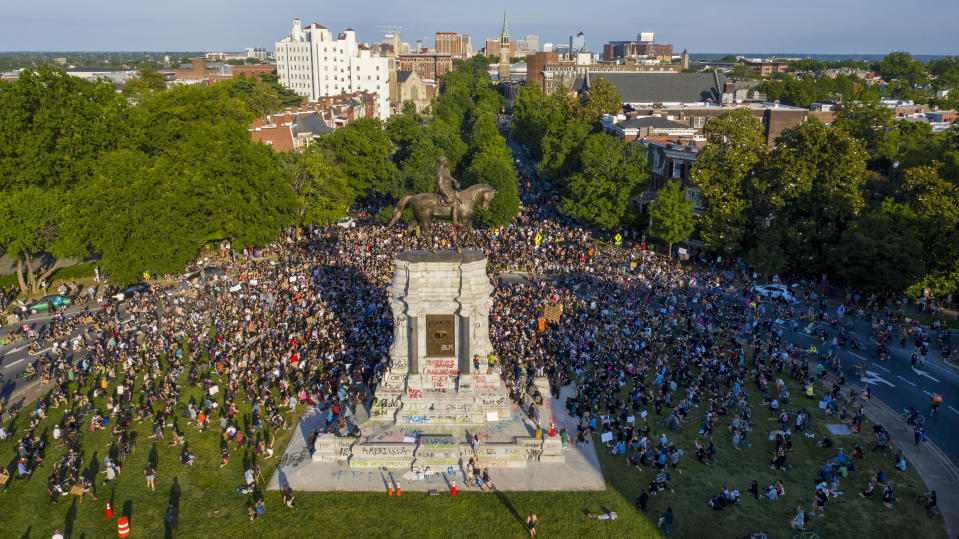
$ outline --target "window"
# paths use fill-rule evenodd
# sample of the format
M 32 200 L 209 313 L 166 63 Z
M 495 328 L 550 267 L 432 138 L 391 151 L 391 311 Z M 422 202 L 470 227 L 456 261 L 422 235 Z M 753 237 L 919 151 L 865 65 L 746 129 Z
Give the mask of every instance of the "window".
M 705 117 L 694 117 L 694 127 L 696 128 L 700 128 L 704 127 L 705 121 Z
M 681 179 L 683 176 L 683 165 L 679 163 L 673 162 L 672 165 L 672 178 Z

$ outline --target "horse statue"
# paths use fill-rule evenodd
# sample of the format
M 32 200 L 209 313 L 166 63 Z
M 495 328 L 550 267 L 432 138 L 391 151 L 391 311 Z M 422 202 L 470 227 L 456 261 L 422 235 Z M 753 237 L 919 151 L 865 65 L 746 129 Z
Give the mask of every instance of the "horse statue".
M 463 190 L 455 192 L 455 196 L 450 197 L 453 203 L 446 203 L 444 195 L 437 193 L 423 193 L 405 196 L 398 202 L 388 226 L 393 226 L 399 219 L 408 203 L 412 209 L 417 236 L 428 233 L 432 219 L 441 218 L 450 220 L 456 228 L 456 234 L 454 240 L 457 250 L 459 250 L 459 235 L 465 234 L 468 241 L 475 246 L 472 222 L 475 215 L 475 209 L 478 204 L 484 210 L 488 210 L 491 202 L 498 192 L 490 185 L 481 183 L 473 185 Z

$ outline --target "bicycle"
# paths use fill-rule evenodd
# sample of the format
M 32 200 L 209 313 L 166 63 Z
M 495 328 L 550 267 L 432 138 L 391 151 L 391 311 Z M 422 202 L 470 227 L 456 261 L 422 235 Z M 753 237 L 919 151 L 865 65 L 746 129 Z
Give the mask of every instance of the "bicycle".
M 921 426 L 925 423 L 926 419 L 923 415 L 919 414 L 914 410 L 904 409 L 899 415 L 901 419 L 911 426 Z M 913 413 L 915 415 L 913 418 Z

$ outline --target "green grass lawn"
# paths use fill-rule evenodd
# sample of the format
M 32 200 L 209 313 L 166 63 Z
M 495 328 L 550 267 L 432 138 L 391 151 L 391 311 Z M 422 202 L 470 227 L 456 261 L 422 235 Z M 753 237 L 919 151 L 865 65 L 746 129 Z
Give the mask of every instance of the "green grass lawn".
M 793 537 L 789 525 L 798 504 L 808 511 L 813 511 L 816 470 L 842 446 L 850 454 L 854 441 L 867 450 L 866 458 L 855 461 L 855 471 L 851 477 L 839 480 L 843 495 L 830 499 L 825 508 L 826 517 L 807 520 L 807 528 L 825 537 L 893 537 L 898 536 L 945 537 L 945 528 L 941 517 L 928 518 L 916 499 L 927 489 L 911 465 L 905 473 L 895 471 L 892 459 L 879 453 L 868 453 L 873 446 L 872 423 L 863 424 L 863 433 L 847 436 L 832 436 L 836 445 L 829 449 L 817 448 L 816 440 L 797 434 L 793 436 L 793 449 L 786 460 L 793 468 L 783 472 L 768 468 L 776 445 L 768 439 L 768 432 L 778 427 L 778 423 L 768 419 L 776 416 L 760 406 L 753 406 L 754 429 L 747 439 L 752 446 L 738 451 L 731 444 L 732 435 L 727 432 L 730 418 L 722 418 L 714 431 L 714 441 L 718 449 L 717 464 L 706 466 L 696 460 L 694 450 L 703 413 L 701 406 L 693 410 L 691 422 L 684 425 L 681 433 L 671 432 L 659 425 L 660 417 L 650 410 L 651 439 L 665 431 L 672 442 L 685 451 L 680 463 L 683 474 L 671 474 L 671 486 L 676 492 L 650 496 L 647 512 L 653 519 L 671 506 L 675 515 L 673 535 L 680 537 L 742 537 L 748 533 L 764 530 L 772 537 Z M 611 457 L 605 452 L 599 456 L 608 485 L 628 499 L 634 500 L 655 476 L 655 468 L 644 468 L 642 472 L 627 466 L 624 457 Z M 885 471 L 887 480 L 894 480 L 898 502 L 896 510 L 887 509 L 881 503 L 879 486 L 870 500 L 859 496 L 878 465 Z M 839 423 L 837 416 L 826 418 L 824 411 L 818 409 L 816 401 L 801 396 L 793 399 L 793 407 L 810 409 L 812 430 L 821 436 L 827 423 Z M 755 499 L 746 492 L 754 478 L 762 488 L 778 479 L 783 481 L 786 493 L 780 500 Z M 707 504 L 713 493 L 718 494 L 722 486 L 740 489 L 742 502 L 715 512 Z M 791 395 L 801 395 L 798 387 L 788 382 Z
M 149 422 L 137 426 L 138 439 L 135 452 L 124 461 L 116 484 L 103 486 L 102 459 L 109 449 L 109 431 L 84 432 L 84 471 L 90 476 L 96 475 L 96 501 L 86 498 L 80 505 L 74 496 L 62 496 L 57 504 L 49 504 L 45 484 L 53 463 L 65 450 L 49 447 L 44 464 L 30 481 L 12 481 L 3 497 L 6 508 L 0 537 L 49 537 L 55 527 L 75 538 L 112 537 L 116 532 L 116 518 L 106 519 L 104 502 L 111 501 L 115 515 L 129 515 L 133 538 L 169 536 L 163 521 L 171 497 L 179 496 L 180 524 L 178 535 L 186 537 L 357 537 L 525 536 L 525 517 L 531 509 L 539 515 L 539 536 L 584 537 L 648 537 L 660 533 L 654 522 L 669 504 L 677 515 L 673 537 L 740 537 L 763 528 L 773 537 L 792 537 L 788 524 L 797 503 L 810 510 L 816 469 L 833 450 L 817 449 L 813 439 L 794 437 L 794 450 L 788 460 L 795 468 L 782 474 L 768 469 L 773 444 L 765 436 L 776 423 L 767 421 L 768 412 L 756 406 L 754 414 L 757 425 L 750 438 L 753 446 L 738 452 L 730 446 L 726 418 L 715 428 L 719 464 L 707 467 L 696 462 L 693 443 L 703 411 L 698 407 L 682 433 L 669 433 L 670 439 L 686 451 L 681 463 L 684 473 L 672 475 L 674 492 L 651 497 L 646 515 L 635 511 L 632 502 L 656 472 L 626 467 L 624 458 L 599 454 L 609 490 L 601 492 L 536 493 L 484 493 L 462 490 L 455 498 L 444 492 L 436 498 L 418 491 L 391 498 L 384 493 L 297 493 L 297 510 L 284 508 L 279 492 L 266 492 L 266 515 L 250 523 L 246 507 L 252 497 L 234 492 L 242 482 L 244 451 L 235 451 L 228 466 L 219 468 L 218 430 L 200 433 L 178 418 L 197 461 L 192 468 L 178 462 L 179 448 L 168 448 L 169 436 L 154 446 L 158 465 L 155 494 L 145 487 L 143 469 L 154 447 L 149 438 Z M 876 453 L 857 463 L 855 476 L 841 483 L 846 494 L 828 502 L 826 518 L 813 520 L 813 530 L 827 537 L 862 537 L 885 536 L 944 537 L 942 519 L 927 519 L 914 499 L 924 488 L 915 471 L 892 472 L 892 461 Z M 754 477 L 763 487 L 778 478 L 785 482 L 786 498 L 774 502 L 743 497 L 741 504 L 716 513 L 705 505 L 711 494 L 724 485 L 745 491 Z M 878 499 L 864 500 L 857 495 L 876 466 L 882 466 L 896 483 L 900 506 L 895 510 L 884 509 Z M 277 458 L 260 462 L 268 479 L 292 431 L 288 430 L 277 436 Z M 813 410 L 813 428 L 822 433 L 823 416 L 812 400 L 795 403 Z M 849 438 L 837 438 L 838 446 L 851 448 L 853 438 L 868 449 L 871 436 L 864 434 Z M 48 433 L 64 411 L 53 409 L 37 432 Z M 589 520 L 586 511 L 598 514 L 614 510 L 620 517 L 614 521 Z M 181 402 L 200 396 L 200 388 L 184 387 Z M 0 444 L 0 453 L 11 459 L 15 443 L 11 440 Z M 655 413 L 651 411 L 653 434 L 660 430 Z M 243 402 L 239 412 L 249 414 L 249 404 Z

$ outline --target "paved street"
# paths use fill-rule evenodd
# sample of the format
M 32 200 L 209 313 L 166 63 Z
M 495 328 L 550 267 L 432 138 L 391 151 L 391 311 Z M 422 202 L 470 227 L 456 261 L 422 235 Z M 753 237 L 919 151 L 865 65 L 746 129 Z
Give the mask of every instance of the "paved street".
M 47 344 L 36 354 L 30 354 L 28 349 L 30 340 L 22 338 L 0 347 L 0 403 L 4 403 L 4 413 L 10 405 L 23 404 L 29 404 L 29 398 L 21 402 L 19 397 L 13 399 L 13 395 L 22 395 L 27 388 L 40 385 L 38 379 L 28 380 L 17 376 L 22 373 L 44 353 L 49 352 L 50 348 Z M 47 314 L 37 314 L 20 324 L 28 326 L 42 336 L 46 333 L 50 319 L 54 316 Z M 67 311 L 68 315 L 76 315 L 83 310 L 83 306 L 71 306 Z M 0 334 L 6 335 L 9 330 L 15 328 L 14 324 L 0 327 Z M 83 325 L 70 333 L 71 339 L 83 331 Z M 75 362 L 83 354 L 78 354 L 74 358 Z M 95 308 L 100 309 L 97 305 L 93 304 Z

